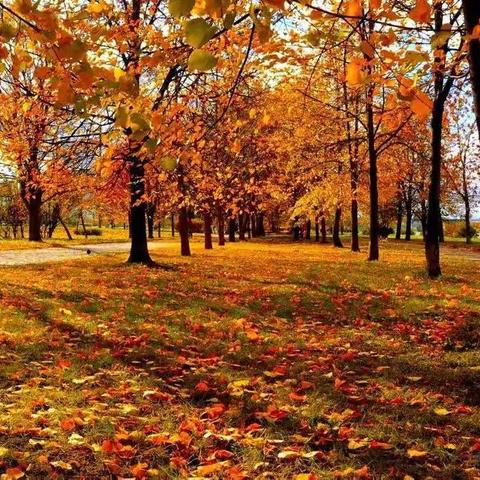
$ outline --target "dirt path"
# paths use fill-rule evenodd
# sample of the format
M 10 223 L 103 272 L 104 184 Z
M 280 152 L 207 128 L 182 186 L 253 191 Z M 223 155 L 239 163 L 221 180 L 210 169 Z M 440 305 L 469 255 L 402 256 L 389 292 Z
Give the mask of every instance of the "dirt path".
M 29 249 L 2 251 L 0 253 L 0 266 L 12 266 L 53 262 L 57 262 L 74 259 L 88 258 L 88 255 L 106 255 L 114 253 L 129 252 L 131 245 L 127 242 L 111 242 L 113 243 L 77 245 L 70 247 L 61 247 L 38 249 Z M 169 243 L 153 242 L 149 244 L 149 249 L 153 251 L 159 249 L 168 247 Z

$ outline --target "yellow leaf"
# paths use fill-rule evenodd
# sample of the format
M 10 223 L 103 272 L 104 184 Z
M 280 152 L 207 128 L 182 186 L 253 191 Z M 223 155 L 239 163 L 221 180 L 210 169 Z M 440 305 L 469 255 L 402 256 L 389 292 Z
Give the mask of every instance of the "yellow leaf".
M 414 8 L 410 11 L 409 16 L 411 19 L 418 23 L 428 23 L 431 18 L 431 7 L 427 0 L 417 0 Z
M 433 410 L 436 415 L 443 416 L 449 415 L 451 413 L 445 408 L 437 408 Z
M 424 457 L 428 455 L 428 452 L 414 449 L 408 449 L 407 452 L 407 456 L 410 458 L 420 458 Z

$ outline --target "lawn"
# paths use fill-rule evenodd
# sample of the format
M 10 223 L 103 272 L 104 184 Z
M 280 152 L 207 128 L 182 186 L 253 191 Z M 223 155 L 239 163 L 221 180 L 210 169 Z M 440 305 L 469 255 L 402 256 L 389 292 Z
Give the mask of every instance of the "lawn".
M 170 270 L 124 265 L 124 254 L 55 264 L 2 269 L 0 292 L 0 467 L 1 479 L 22 478 L 149 478 L 298 479 L 480 479 L 480 263 L 453 249 L 444 259 L 444 278 L 433 282 L 424 275 L 422 245 L 384 241 L 380 263 L 367 263 L 362 255 L 311 243 L 295 244 L 278 240 L 232 244 L 206 252 L 194 241 L 192 258 L 178 257 L 178 244 L 164 248 L 154 258 L 175 268 Z

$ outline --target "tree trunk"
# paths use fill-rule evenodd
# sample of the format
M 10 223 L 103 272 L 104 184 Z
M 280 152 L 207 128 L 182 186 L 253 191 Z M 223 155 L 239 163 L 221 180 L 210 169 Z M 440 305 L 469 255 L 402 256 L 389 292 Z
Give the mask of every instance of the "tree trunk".
M 472 240 L 470 236 L 471 225 L 470 218 L 470 203 L 468 195 L 466 195 L 464 200 L 465 206 L 465 222 L 466 240 L 466 244 L 470 244 Z
M 42 193 L 39 191 L 35 196 L 30 198 L 28 202 L 29 229 L 29 241 L 34 241 L 38 242 L 42 241 L 41 232 L 41 217 Z
M 234 218 L 230 218 L 228 222 L 228 228 L 229 238 L 229 242 L 235 242 L 235 238 L 236 222 Z
M 213 249 L 212 236 L 212 218 L 210 213 L 209 212 L 204 214 L 204 248 L 207 249 Z
M 245 232 L 246 234 L 246 223 L 247 217 L 245 213 L 241 213 L 238 215 L 239 235 L 239 240 L 241 241 L 245 241 L 246 239 Z
M 253 212 L 250 216 L 251 225 L 252 233 L 252 237 L 256 237 L 257 235 L 257 222 L 256 224 L 257 215 L 254 213 Z
M 325 216 L 322 215 L 321 220 L 321 243 L 325 244 L 328 243 L 327 238 L 327 234 L 326 221 Z
M 181 256 L 190 256 L 191 254 L 190 250 L 189 237 L 189 226 L 188 211 L 186 206 L 182 206 L 179 211 L 179 231 L 181 243 Z
M 264 215 L 263 213 L 259 213 L 257 214 L 256 223 L 256 228 L 257 236 L 259 237 L 263 237 L 265 236 L 264 219 Z
M 150 202 L 147 205 L 146 210 L 147 220 L 148 234 L 148 238 L 153 240 L 154 236 L 154 220 L 155 216 L 156 206 L 154 203 Z
M 442 223 L 440 205 L 441 183 L 442 147 L 443 121 L 445 104 L 451 88 L 453 84 L 453 78 L 451 75 L 444 85 L 444 75 L 441 63 L 434 72 L 435 86 L 435 96 L 432 113 L 431 124 L 432 136 L 431 143 L 432 147 L 431 160 L 431 168 L 425 244 L 425 251 L 427 263 L 427 269 L 428 275 L 432 278 L 438 278 L 441 274 L 440 257 L 440 245 L 441 229 Z M 438 3 L 435 7 L 435 32 L 440 33 L 443 26 L 443 17 L 442 4 Z
M 88 233 L 86 228 L 85 223 L 83 212 L 83 211 L 84 210 L 80 209 L 79 217 L 82 227 L 84 235 L 87 240 L 88 236 Z
M 343 248 L 343 245 L 341 241 L 340 234 L 340 227 L 342 211 L 341 207 L 337 207 L 335 211 L 334 221 L 333 232 L 333 244 L 334 246 L 339 248 Z
M 217 208 L 217 212 L 218 234 L 218 245 L 221 246 L 225 246 L 225 227 L 224 216 L 222 208 L 218 204 Z
M 395 239 L 400 241 L 401 237 L 402 224 L 403 216 L 403 212 L 401 200 L 399 200 L 397 206 L 397 218 Z
M 316 218 L 315 223 L 315 242 L 319 242 L 320 240 L 320 227 L 319 223 L 318 218 Z
M 311 221 L 309 218 L 306 223 L 306 240 L 310 240 L 311 238 Z
M 480 139 L 480 41 L 478 38 L 470 39 L 469 46 L 469 53 L 470 75 L 471 83 L 472 87 L 477 126 Z M 468 33 L 471 35 L 474 31 L 475 27 L 479 25 L 480 17 L 480 4 L 479 0 L 462 0 L 466 28 Z
M 59 221 L 64 229 L 67 235 L 68 240 L 73 240 L 73 238 L 69 229 L 67 225 L 63 220 L 61 216 L 59 216 Z
M 369 161 L 370 199 L 370 215 L 369 252 L 368 261 L 375 261 L 379 259 L 379 228 L 378 219 L 379 213 L 378 204 L 377 153 L 375 145 L 375 131 L 373 107 L 374 86 L 370 85 L 368 89 L 366 110 L 367 108 L 368 146 Z
M 149 254 L 148 248 L 146 226 L 146 203 L 144 199 L 145 187 L 144 164 L 134 154 L 128 159 L 129 167 L 130 193 L 130 220 L 131 244 L 130 255 L 128 259 L 128 263 L 134 263 L 153 264 L 152 260 Z
M 351 243 L 351 251 L 356 252 L 360 252 L 359 237 L 358 214 L 358 202 L 356 198 L 352 198 L 351 203 L 351 218 L 352 222 Z
M 412 200 L 408 199 L 406 203 L 406 223 L 405 238 L 406 242 L 411 240 L 412 230 L 412 219 L 413 215 L 412 210 Z

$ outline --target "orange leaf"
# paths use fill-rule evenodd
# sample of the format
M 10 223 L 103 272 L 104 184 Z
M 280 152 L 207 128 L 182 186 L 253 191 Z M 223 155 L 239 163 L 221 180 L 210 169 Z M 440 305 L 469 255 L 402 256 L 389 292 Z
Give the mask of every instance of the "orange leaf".
M 411 19 L 418 23 L 428 23 L 431 18 L 431 7 L 427 0 L 417 0 L 414 8 L 410 11 L 409 16 Z

